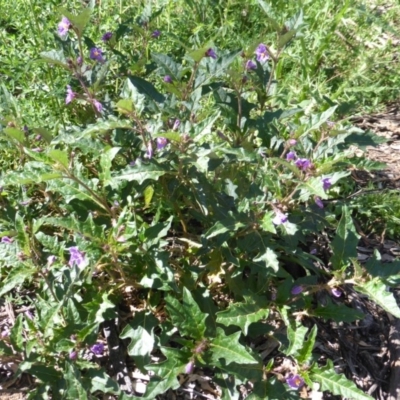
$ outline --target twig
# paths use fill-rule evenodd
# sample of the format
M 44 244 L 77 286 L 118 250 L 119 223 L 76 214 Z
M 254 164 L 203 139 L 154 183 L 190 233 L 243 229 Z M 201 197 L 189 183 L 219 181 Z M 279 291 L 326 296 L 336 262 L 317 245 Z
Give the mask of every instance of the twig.
M 180 388 L 180 390 L 195 394 L 196 395 L 201 396 L 207 399 L 211 400 L 215 400 L 215 397 L 212 397 L 208 395 L 204 394 L 193 389 Z

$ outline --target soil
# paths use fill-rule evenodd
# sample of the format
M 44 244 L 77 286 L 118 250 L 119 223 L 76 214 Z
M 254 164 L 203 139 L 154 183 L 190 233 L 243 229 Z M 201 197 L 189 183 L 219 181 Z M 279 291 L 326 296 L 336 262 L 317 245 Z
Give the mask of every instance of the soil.
M 311 319 L 306 323 L 318 325 L 318 333 L 315 351 L 320 357 L 321 362 L 327 359 L 333 360 L 337 373 L 343 373 L 350 379 L 364 392 L 379 400 L 391 400 L 400 399 L 400 347 L 400 320 L 390 315 L 363 295 L 354 291 L 350 285 L 342 288 L 343 294 L 337 301 L 359 310 L 365 314 L 365 319 L 352 323 L 337 323 Z M 367 155 L 371 160 L 386 163 L 386 168 L 374 172 L 354 171 L 353 177 L 362 192 L 373 181 L 378 190 L 386 188 L 395 189 L 400 188 L 400 107 L 396 104 L 391 104 L 385 113 L 354 118 L 353 122 L 364 130 L 369 129 L 386 138 L 387 142 L 374 148 L 366 148 Z M 181 387 L 177 390 L 168 392 L 158 397 L 159 400 L 220 399 L 218 387 L 213 383 L 211 374 L 202 370 L 194 370 L 192 374 L 180 376 Z M 17 379 L 12 378 L 21 359 L 19 355 L 12 357 L 0 356 L 0 400 L 14 400 L 25 399 L 30 389 L 34 388 L 34 379 L 25 375 Z M 400 244 L 386 238 L 368 235 L 360 229 L 361 238 L 358 248 L 358 259 L 360 263 L 366 262 L 371 256 L 376 248 L 385 262 L 393 262 L 400 254 Z M 128 370 L 119 370 L 123 382 L 139 394 L 144 392 L 147 378 L 128 366 Z M 16 309 L 10 304 L 3 301 L 0 305 L 0 332 L 10 328 L 15 320 L 16 314 L 30 310 Z M 280 356 L 275 342 L 262 338 L 252 346 L 261 353 L 265 360 Z M 340 400 L 340 396 L 325 394 L 321 397 L 317 392 L 307 398 Z M 251 390 L 251 386 L 242 388 L 243 399 Z M 400 300 L 400 288 L 392 290 L 396 298 Z M 115 336 L 114 328 L 109 325 L 109 335 Z M 311 394 L 304 391 L 299 394 L 305 398 Z M 115 357 L 118 362 L 118 354 L 110 354 L 110 358 Z M 107 396 L 103 399 L 113 399 L 113 396 Z M 122 376 L 128 372 L 129 378 Z

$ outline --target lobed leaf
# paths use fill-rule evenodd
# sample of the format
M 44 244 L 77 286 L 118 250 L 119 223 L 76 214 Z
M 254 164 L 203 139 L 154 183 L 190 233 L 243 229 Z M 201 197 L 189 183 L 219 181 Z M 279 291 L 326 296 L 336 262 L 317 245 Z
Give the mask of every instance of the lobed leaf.
M 310 380 L 318 382 L 321 386 L 321 391 L 329 390 L 332 394 L 341 396 L 344 398 L 348 398 L 356 400 L 372 400 L 373 398 L 357 388 L 355 384 L 351 381 L 346 378 L 343 374 L 338 374 L 335 372 L 333 364 L 331 360 L 328 360 L 327 365 L 322 368 L 316 365 L 312 368 L 309 374 Z

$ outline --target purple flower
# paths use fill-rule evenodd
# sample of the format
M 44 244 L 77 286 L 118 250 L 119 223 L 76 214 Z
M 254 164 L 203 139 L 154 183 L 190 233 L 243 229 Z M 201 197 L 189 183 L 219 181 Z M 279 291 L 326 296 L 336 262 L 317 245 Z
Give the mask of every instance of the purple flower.
M 297 144 L 297 140 L 295 139 L 289 139 L 288 142 L 289 146 L 295 146 Z
M 172 83 L 173 81 L 171 77 L 172 76 L 167 75 L 163 78 L 164 82 L 168 83 Z
M 286 156 L 286 160 L 288 161 L 295 160 L 297 156 L 295 152 L 294 151 L 290 151 Z
M 269 59 L 269 55 L 267 49 L 265 45 L 261 43 L 257 48 L 255 51 L 257 61 L 261 62 L 259 63 L 264 63 Z
M 78 354 L 77 351 L 73 351 L 69 353 L 69 359 L 72 360 L 76 360 Z
M 194 361 L 192 360 L 188 362 L 185 367 L 185 374 L 191 374 L 193 371 L 194 365 Z
M 109 41 L 112 37 L 113 33 L 112 35 L 112 32 L 107 32 L 102 36 L 101 40 L 104 42 L 105 42 Z
M 300 169 L 304 171 L 310 168 L 312 165 L 311 161 L 305 158 L 300 159 L 296 160 L 295 165 Z
M 145 156 L 146 157 L 149 159 L 151 159 L 152 158 L 154 153 L 151 141 L 149 141 L 147 146 L 147 150 Z
M 324 207 L 324 205 L 320 197 L 316 196 L 315 199 L 315 203 L 319 208 L 323 209 Z
M 76 61 L 78 66 L 82 66 L 83 62 L 83 60 L 81 56 L 78 56 Z
M 245 65 L 246 70 L 253 70 L 257 69 L 257 64 L 252 60 L 248 60 Z
M 35 140 L 38 141 L 40 141 L 42 138 L 43 137 L 39 134 L 35 136 Z
M 275 212 L 275 216 L 272 221 L 274 223 L 272 224 L 278 225 L 286 223 L 288 220 L 288 216 L 280 211 L 278 210 L 276 211 Z
M 158 38 L 161 34 L 161 31 L 157 29 L 154 31 L 153 32 L 151 36 L 154 38 Z
M 296 374 L 297 375 L 290 374 L 286 379 L 286 383 L 288 384 L 290 388 L 295 389 L 300 389 L 304 384 L 305 383 L 303 378 Z
M 74 246 L 69 248 L 70 255 L 69 266 L 71 266 L 71 267 L 75 264 L 80 268 L 84 268 L 86 265 L 87 261 L 84 253 L 79 250 L 78 247 Z
M 10 244 L 14 241 L 7 236 L 3 236 L 1 239 L 2 244 L 3 243 Z
M 331 291 L 332 295 L 336 297 L 340 297 L 342 295 L 342 291 L 340 289 L 336 288 L 332 288 Z
M 177 131 L 181 123 L 179 119 L 176 119 L 173 125 L 173 128 L 171 128 L 175 131 Z
M 133 160 L 129 162 L 129 166 L 130 166 L 134 167 L 136 164 L 136 160 Z
M 332 185 L 332 181 L 331 183 L 330 178 L 323 178 L 322 180 L 323 186 L 323 188 L 326 192 Z
M 73 90 L 72 90 L 70 85 L 67 85 L 67 93 L 65 101 L 66 104 L 69 104 L 75 98 L 76 94 Z
M 157 150 L 161 150 L 162 149 L 168 144 L 168 140 L 166 138 L 162 137 L 158 137 L 156 140 L 157 146 Z
M 102 343 L 97 343 L 92 346 L 91 346 L 90 350 L 96 355 L 102 355 L 104 351 L 104 344 Z
M 312 255 L 318 254 L 317 253 L 317 249 L 315 248 L 311 250 L 310 253 Z
M 62 17 L 61 21 L 58 25 L 58 32 L 60 36 L 65 36 L 68 32 L 68 31 L 71 26 L 71 24 L 67 17 Z
M 93 99 L 93 104 L 97 111 L 100 113 L 103 111 L 103 107 L 101 103 L 95 99 Z
M 9 332 L 8 328 L 5 328 L 1 333 L 1 338 L 5 338 L 9 336 L 10 336 L 10 330 Z
M 102 54 L 102 50 L 99 48 L 95 48 L 97 47 L 90 49 L 90 57 L 92 60 L 96 60 L 100 62 L 104 62 L 104 60 Z
M 217 55 L 213 49 L 211 48 L 210 48 L 206 51 L 205 55 L 206 57 L 210 57 L 214 59 L 217 59 Z
M 331 121 L 328 120 L 327 123 L 328 128 L 333 128 L 335 126 L 335 122 Z
M 291 292 L 292 295 L 298 295 L 303 292 L 303 287 L 299 285 L 296 285 L 292 287 Z
M 50 255 L 47 259 L 47 264 L 49 267 L 56 261 L 57 257 L 54 255 Z
M 25 316 L 31 320 L 33 320 L 33 316 L 32 312 L 31 312 L 28 310 L 24 312 Z

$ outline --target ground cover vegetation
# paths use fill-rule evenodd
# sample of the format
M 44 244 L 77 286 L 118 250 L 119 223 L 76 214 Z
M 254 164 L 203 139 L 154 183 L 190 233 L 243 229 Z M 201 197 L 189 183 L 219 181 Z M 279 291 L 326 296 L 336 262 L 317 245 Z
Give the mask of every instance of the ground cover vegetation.
M 11 326 L 2 328 L 1 357 L 20 357 L 16 377 L 26 373 L 36 380 L 29 398 L 93 399 L 105 393 L 123 399 L 139 397 L 150 400 L 180 386 L 178 376 L 203 369 L 211 376 L 223 399 L 297 399 L 312 391 L 357 399 L 373 398 L 335 370 L 334 360 L 322 360 L 314 347 L 318 331 L 315 320 L 331 319 L 344 324 L 362 319 L 363 314 L 346 304 L 346 286 L 367 296 L 385 310 L 400 319 L 400 310 L 389 288 L 398 284 L 399 263 L 383 264 L 377 255 L 364 266 L 356 261 L 359 236 L 352 217 L 356 214 L 367 224 L 373 215 L 372 229 L 387 229 L 391 237 L 398 237 L 399 197 L 390 191 L 368 197 L 353 196 L 357 186 L 350 178 L 351 170 L 375 170 L 383 165 L 354 155 L 354 149 L 378 144 L 381 139 L 352 125 L 348 118 L 357 113 L 376 109 L 398 96 L 400 75 L 390 38 L 399 34 L 395 24 L 399 6 L 361 1 L 149 1 L 68 2 L 68 9 L 55 1 L 23 0 L 16 7 L 3 0 L 0 33 L 0 163 L 1 167 L 0 228 L 0 295 L 3 302 L 20 311 Z M 274 338 L 279 350 L 263 356 L 251 344 L 259 338 Z M 150 378 L 143 392 L 136 390 L 128 374 L 129 364 Z

